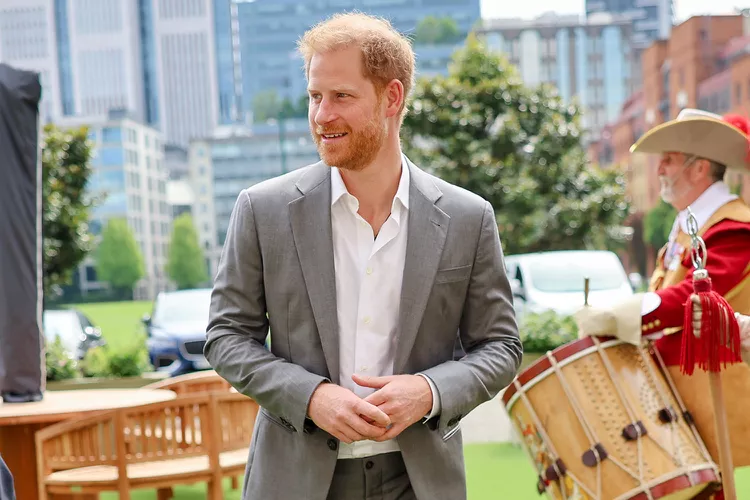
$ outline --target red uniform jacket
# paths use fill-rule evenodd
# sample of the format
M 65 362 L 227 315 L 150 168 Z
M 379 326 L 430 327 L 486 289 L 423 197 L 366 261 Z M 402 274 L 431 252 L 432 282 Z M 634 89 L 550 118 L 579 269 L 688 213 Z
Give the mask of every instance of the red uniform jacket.
M 750 270 L 750 224 L 728 220 L 724 220 L 714 225 L 702 236 L 706 246 L 708 255 L 705 267 L 712 281 L 713 290 L 724 296 L 745 278 Z M 668 328 L 682 327 L 684 319 L 685 303 L 693 292 L 693 284 L 692 280 L 693 266 L 689 251 L 681 263 L 689 269 L 686 278 L 676 285 L 669 286 L 655 292 L 661 297 L 661 304 L 657 309 L 643 317 L 643 335 L 655 333 Z M 679 364 L 682 331 L 659 339 L 655 344 L 663 358 L 666 365 L 670 366 Z M 750 311 L 739 311 L 747 315 Z

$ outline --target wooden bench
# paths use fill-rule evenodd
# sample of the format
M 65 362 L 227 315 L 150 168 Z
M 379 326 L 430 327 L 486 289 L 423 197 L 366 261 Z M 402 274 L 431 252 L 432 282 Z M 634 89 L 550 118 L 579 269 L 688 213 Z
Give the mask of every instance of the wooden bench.
M 154 383 L 144 386 L 145 389 L 153 389 L 170 390 L 179 395 L 194 394 L 206 392 L 238 392 L 225 379 L 218 375 L 215 370 L 203 370 L 164 379 Z M 231 477 L 231 486 L 234 491 L 239 488 L 239 476 L 244 475 L 244 470 L 237 476 Z M 171 498 L 171 493 L 161 493 L 165 498 Z
M 208 486 L 208 500 L 223 500 L 221 480 L 227 476 L 235 476 L 244 472 L 258 406 L 253 400 L 235 392 L 180 395 L 171 401 L 103 412 L 81 420 L 60 422 L 36 433 L 39 495 L 40 500 L 77 497 L 95 499 L 101 491 L 117 491 L 121 500 L 129 500 L 131 488 L 157 488 L 159 500 L 171 498 L 173 485 L 205 482 Z
M 160 389 L 171 390 L 179 395 L 218 391 L 229 391 L 233 390 L 230 384 L 213 370 L 195 372 L 168 378 L 144 386 L 145 389 Z

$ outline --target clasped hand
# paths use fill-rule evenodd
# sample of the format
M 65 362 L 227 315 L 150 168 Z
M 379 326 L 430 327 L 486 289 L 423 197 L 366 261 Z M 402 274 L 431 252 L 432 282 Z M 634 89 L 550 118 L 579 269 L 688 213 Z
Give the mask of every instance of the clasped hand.
M 385 441 L 396 437 L 405 429 L 421 419 L 432 410 L 432 394 L 429 384 L 423 377 L 416 375 L 399 375 L 379 377 L 370 377 L 353 375 L 354 382 L 361 386 L 377 390 L 365 398 L 361 398 L 346 388 L 330 383 L 321 384 L 314 392 L 310 401 L 308 415 L 317 426 L 347 444 L 363 440 Z

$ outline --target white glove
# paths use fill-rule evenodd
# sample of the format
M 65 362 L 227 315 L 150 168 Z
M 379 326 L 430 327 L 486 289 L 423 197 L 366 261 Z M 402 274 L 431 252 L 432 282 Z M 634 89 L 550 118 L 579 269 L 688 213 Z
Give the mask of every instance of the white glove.
M 735 312 L 735 316 L 739 324 L 740 328 L 741 351 L 743 359 L 747 364 L 750 364 L 750 316 L 746 316 L 739 313 Z
M 641 343 L 642 329 L 642 317 L 641 313 L 644 294 L 636 294 L 610 308 L 597 308 L 586 306 L 579 310 L 574 315 L 579 331 L 579 338 L 587 336 L 612 336 L 631 344 L 637 345 Z
M 596 308 L 589 306 L 585 306 L 573 314 L 578 328 L 579 338 L 590 336 L 610 336 L 615 334 L 617 328 L 615 316 L 611 310 L 607 309 Z

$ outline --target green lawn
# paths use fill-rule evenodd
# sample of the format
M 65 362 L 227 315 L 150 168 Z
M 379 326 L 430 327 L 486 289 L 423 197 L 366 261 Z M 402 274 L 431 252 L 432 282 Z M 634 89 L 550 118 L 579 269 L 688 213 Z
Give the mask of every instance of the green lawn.
M 508 444 L 488 444 L 486 445 L 467 445 L 465 449 L 469 500 L 495 500 L 499 498 L 511 500 L 539 500 L 535 488 L 536 482 L 534 472 L 520 449 Z M 206 496 L 206 484 L 197 484 L 192 486 L 183 486 L 175 487 L 175 500 L 204 500 Z M 156 500 L 155 490 L 139 490 L 134 492 L 131 500 Z M 242 480 L 238 491 L 231 491 L 228 479 L 225 483 L 226 500 L 240 500 Z M 101 495 L 100 500 L 117 500 L 117 494 L 109 493 Z
M 521 449 L 509 444 L 469 444 L 465 448 L 468 496 L 469 500 L 537 500 L 541 498 L 536 491 L 536 475 L 524 453 Z M 176 486 L 174 500 L 206 500 L 206 484 L 197 484 L 192 486 Z M 738 499 L 750 498 L 750 468 L 736 474 Z M 132 500 L 156 500 L 156 492 L 152 490 L 138 490 L 133 492 Z M 225 483 L 226 500 L 241 500 L 240 494 L 242 483 L 237 491 L 231 491 L 228 479 Z M 117 500 L 117 493 L 101 494 L 100 500 Z
M 73 307 L 84 313 L 93 323 L 101 328 L 103 336 L 112 347 L 116 348 L 123 345 L 127 345 L 134 337 L 143 334 L 144 330 L 141 320 L 144 314 L 151 314 L 152 302 L 148 301 L 133 301 L 131 302 L 117 302 L 82 304 L 76 304 L 63 307 Z

